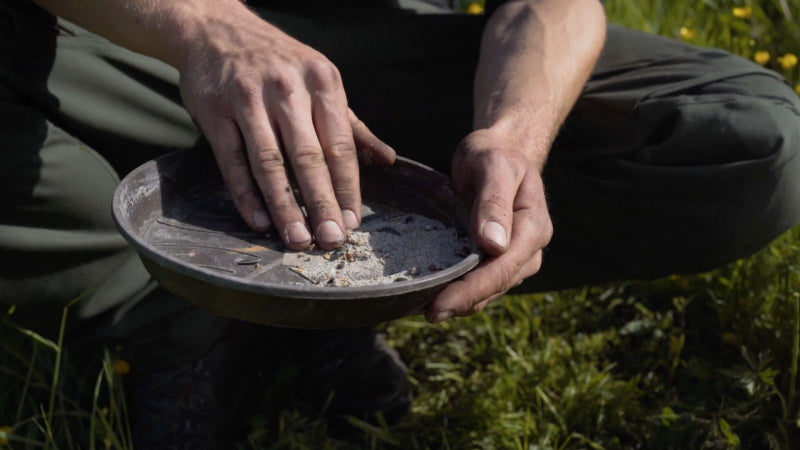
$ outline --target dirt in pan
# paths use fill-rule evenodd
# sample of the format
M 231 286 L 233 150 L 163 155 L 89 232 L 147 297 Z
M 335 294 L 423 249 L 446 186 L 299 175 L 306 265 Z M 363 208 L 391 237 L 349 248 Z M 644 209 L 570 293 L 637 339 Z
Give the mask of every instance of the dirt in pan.
M 476 250 L 466 233 L 455 228 L 446 226 L 439 221 L 415 214 L 387 216 L 376 215 L 367 217 L 359 229 L 350 232 L 343 247 L 332 251 L 313 250 L 288 253 L 283 256 L 283 264 L 298 276 L 295 284 L 325 287 L 332 286 L 365 286 L 386 284 L 405 281 L 431 274 L 454 265 Z

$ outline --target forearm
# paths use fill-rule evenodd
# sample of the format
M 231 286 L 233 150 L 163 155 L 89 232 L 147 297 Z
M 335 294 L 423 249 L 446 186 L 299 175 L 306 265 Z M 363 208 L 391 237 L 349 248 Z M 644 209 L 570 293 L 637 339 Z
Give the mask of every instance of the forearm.
M 542 168 L 558 129 L 576 100 L 598 57 L 605 37 L 605 20 L 602 6 L 595 0 L 579 0 L 566 2 L 559 0 L 519 0 L 506 3 L 493 14 L 485 28 L 475 83 L 474 129 L 493 129 L 514 140 L 518 148 L 522 149 Z
M 242 14 L 251 14 L 239 0 L 216 0 L 212 1 L 198 0 L 166 1 L 154 0 L 32 0 L 53 14 L 73 22 L 121 46 L 142 54 L 157 58 L 177 68 L 188 47 L 211 22 L 220 17 L 232 18 Z

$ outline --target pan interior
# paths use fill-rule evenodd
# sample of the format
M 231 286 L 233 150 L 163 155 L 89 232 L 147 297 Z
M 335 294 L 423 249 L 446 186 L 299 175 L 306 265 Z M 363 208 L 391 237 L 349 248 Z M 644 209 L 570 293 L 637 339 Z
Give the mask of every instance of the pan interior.
M 161 263 L 188 274 L 207 280 L 224 280 L 224 285 L 264 286 L 265 293 L 277 287 L 283 295 L 314 289 L 331 291 L 352 290 L 369 290 L 369 286 L 356 288 L 300 286 L 298 275 L 286 261 L 289 252 L 275 233 L 257 233 L 248 228 L 239 216 L 211 157 L 203 152 L 194 151 L 168 155 L 138 169 L 124 179 L 115 199 L 115 215 L 121 229 L 145 257 L 155 256 Z M 448 227 L 459 227 L 465 215 L 461 204 L 449 186 L 447 178 L 429 168 L 401 158 L 391 168 L 366 168 L 361 171 L 362 198 L 363 202 L 362 223 L 380 217 L 389 217 L 414 213 L 438 220 Z M 446 283 L 477 263 L 477 254 L 471 253 L 461 263 L 437 273 L 435 277 L 425 276 L 398 283 L 388 288 L 406 292 L 415 285 L 431 285 L 431 277 Z

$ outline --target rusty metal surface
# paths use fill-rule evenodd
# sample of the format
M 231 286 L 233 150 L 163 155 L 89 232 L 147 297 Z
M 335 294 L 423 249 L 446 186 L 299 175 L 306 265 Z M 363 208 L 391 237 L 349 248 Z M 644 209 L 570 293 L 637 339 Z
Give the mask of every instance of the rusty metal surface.
M 449 282 L 459 277 L 478 263 L 479 255 L 473 252 L 455 265 L 430 275 L 385 285 L 350 287 L 319 287 L 297 283 L 297 275 L 282 261 L 287 251 L 277 235 L 257 233 L 249 229 L 239 217 L 225 189 L 213 159 L 208 152 L 189 150 L 170 154 L 144 164 L 125 177 L 115 193 L 113 205 L 114 218 L 121 233 L 136 249 L 149 271 L 165 288 L 199 306 L 208 308 L 222 315 L 261 324 L 302 328 L 334 328 L 370 325 L 417 313 Z M 361 173 L 362 192 L 365 209 L 364 220 L 370 220 L 370 215 L 421 214 L 440 221 L 449 226 L 463 227 L 466 217 L 464 207 L 449 186 L 447 178 L 431 169 L 400 157 L 391 168 L 364 168 Z

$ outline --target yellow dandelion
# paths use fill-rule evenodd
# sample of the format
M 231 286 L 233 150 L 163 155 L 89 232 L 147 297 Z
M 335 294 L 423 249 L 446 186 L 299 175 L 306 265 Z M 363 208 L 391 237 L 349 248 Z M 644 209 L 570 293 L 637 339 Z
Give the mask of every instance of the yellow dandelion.
M 691 40 L 695 38 L 696 36 L 696 31 L 687 27 L 684 26 L 679 29 L 680 37 L 684 40 Z
M 742 7 L 735 7 L 732 9 L 732 13 L 736 18 L 745 19 L 750 18 L 752 14 L 752 7 L 750 6 L 746 6 Z
M 777 58 L 778 63 L 781 65 L 784 70 L 789 70 L 793 68 L 797 65 L 798 61 L 798 57 L 791 53 L 787 53 L 781 57 Z
M 8 436 L 13 432 L 13 428 L 8 426 L 0 426 L 0 445 L 8 445 L 9 441 Z
M 112 368 L 114 374 L 120 376 L 124 375 L 130 372 L 131 368 L 129 363 L 123 359 L 119 359 L 114 361 Z
M 795 86 L 795 91 L 799 96 L 800 94 L 800 84 L 799 84 Z
M 768 51 L 762 50 L 760 50 L 755 52 L 753 57 L 754 61 L 761 65 L 763 65 L 767 63 L 770 59 L 770 55 Z
M 480 15 L 484 13 L 484 7 L 478 3 L 474 2 L 468 5 L 466 9 L 466 13 L 473 15 Z

